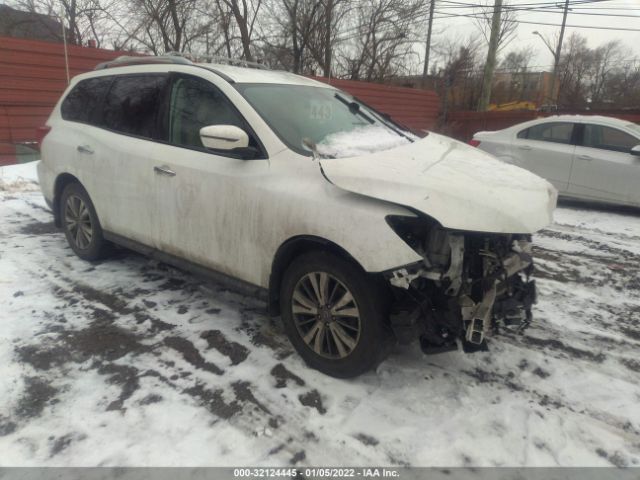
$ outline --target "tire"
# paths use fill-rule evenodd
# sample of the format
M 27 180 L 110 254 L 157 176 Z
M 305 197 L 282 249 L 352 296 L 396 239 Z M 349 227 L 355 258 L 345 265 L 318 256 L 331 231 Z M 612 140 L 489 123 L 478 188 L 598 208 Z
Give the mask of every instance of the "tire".
M 285 330 L 293 346 L 309 366 L 333 377 L 348 378 L 357 376 L 375 367 L 384 357 L 391 337 L 384 325 L 388 314 L 388 290 L 356 265 L 328 252 L 317 251 L 304 254 L 294 259 L 285 272 L 280 291 L 281 313 Z
M 60 211 L 62 226 L 69 245 L 76 255 L 85 260 L 90 261 L 99 260 L 106 257 L 111 251 L 111 245 L 104 238 L 101 226 L 93 204 L 86 190 L 78 183 L 71 183 L 64 188 L 60 201 Z

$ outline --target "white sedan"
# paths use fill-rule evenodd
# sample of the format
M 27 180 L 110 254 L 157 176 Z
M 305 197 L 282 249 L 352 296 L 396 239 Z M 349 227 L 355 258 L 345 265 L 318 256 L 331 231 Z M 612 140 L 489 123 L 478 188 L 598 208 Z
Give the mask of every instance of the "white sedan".
M 598 116 L 565 115 L 543 118 L 523 123 L 498 131 L 476 133 L 469 143 L 505 161 L 527 169 L 548 180 L 557 188 L 561 196 L 583 200 L 634 206 L 640 206 L 640 126 L 620 119 Z

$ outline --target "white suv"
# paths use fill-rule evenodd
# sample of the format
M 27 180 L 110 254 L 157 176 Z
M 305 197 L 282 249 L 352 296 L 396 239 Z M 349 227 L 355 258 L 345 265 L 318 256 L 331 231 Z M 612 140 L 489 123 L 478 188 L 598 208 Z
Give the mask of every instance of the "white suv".
M 437 352 L 462 347 L 466 352 L 486 348 L 485 336 L 501 325 L 526 326 L 535 297 L 530 234 L 550 223 L 557 192 L 543 179 L 457 141 L 430 132 L 423 140 L 348 94 L 328 85 L 284 72 L 219 64 L 194 64 L 180 57 L 156 57 L 140 59 L 122 58 L 73 79 L 42 130 L 40 186 L 72 248 L 82 259 L 95 260 L 106 255 L 113 242 L 184 268 L 200 271 L 266 298 L 271 314 L 280 315 L 292 344 L 309 365 L 332 376 L 348 377 L 360 374 L 378 363 L 391 342 L 408 343 L 419 338 L 424 352 Z

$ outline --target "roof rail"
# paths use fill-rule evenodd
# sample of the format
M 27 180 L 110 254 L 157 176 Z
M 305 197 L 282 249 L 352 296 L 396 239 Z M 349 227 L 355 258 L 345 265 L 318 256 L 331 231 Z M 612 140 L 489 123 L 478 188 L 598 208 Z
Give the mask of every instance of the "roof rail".
M 201 61 L 208 63 L 224 64 L 234 66 L 238 66 L 248 68 L 252 68 L 266 70 L 270 70 L 269 66 L 258 62 L 249 61 L 242 59 L 236 59 L 227 57 L 217 56 L 204 56 Z
M 96 66 L 93 70 L 98 70 L 110 68 L 134 65 L 159 64 L 176 64 L 191 65 L 194 63 L 183 56 L 171 53 L 173 54 L 158 56 L 120 56 L 113 60 L 101 63 Z

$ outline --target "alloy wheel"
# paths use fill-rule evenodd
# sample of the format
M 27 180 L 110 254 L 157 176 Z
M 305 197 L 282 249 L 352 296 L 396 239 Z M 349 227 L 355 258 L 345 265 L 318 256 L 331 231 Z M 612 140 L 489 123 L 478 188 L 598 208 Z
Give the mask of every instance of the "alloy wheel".
M 91 243 L 93 232 L 92 224 L 89 210 L 86 204 L 79 196 L 73 195 L 69 195 L 66 201 L 64 215 L 66 227 L 77 248 L 83 250 L 87 249 Z
M 361 331 L 361 321 L 358 306 L 352 294 L 346 286 L 331 274 L 324 272 L 310 272 L 302 277 L 295 286 L 292 298 L 292 309 L 293 317 L 297 330 L 306 345 L 318 355 L 331 359 L 342 359 L 351 354 L 359 342 Z

